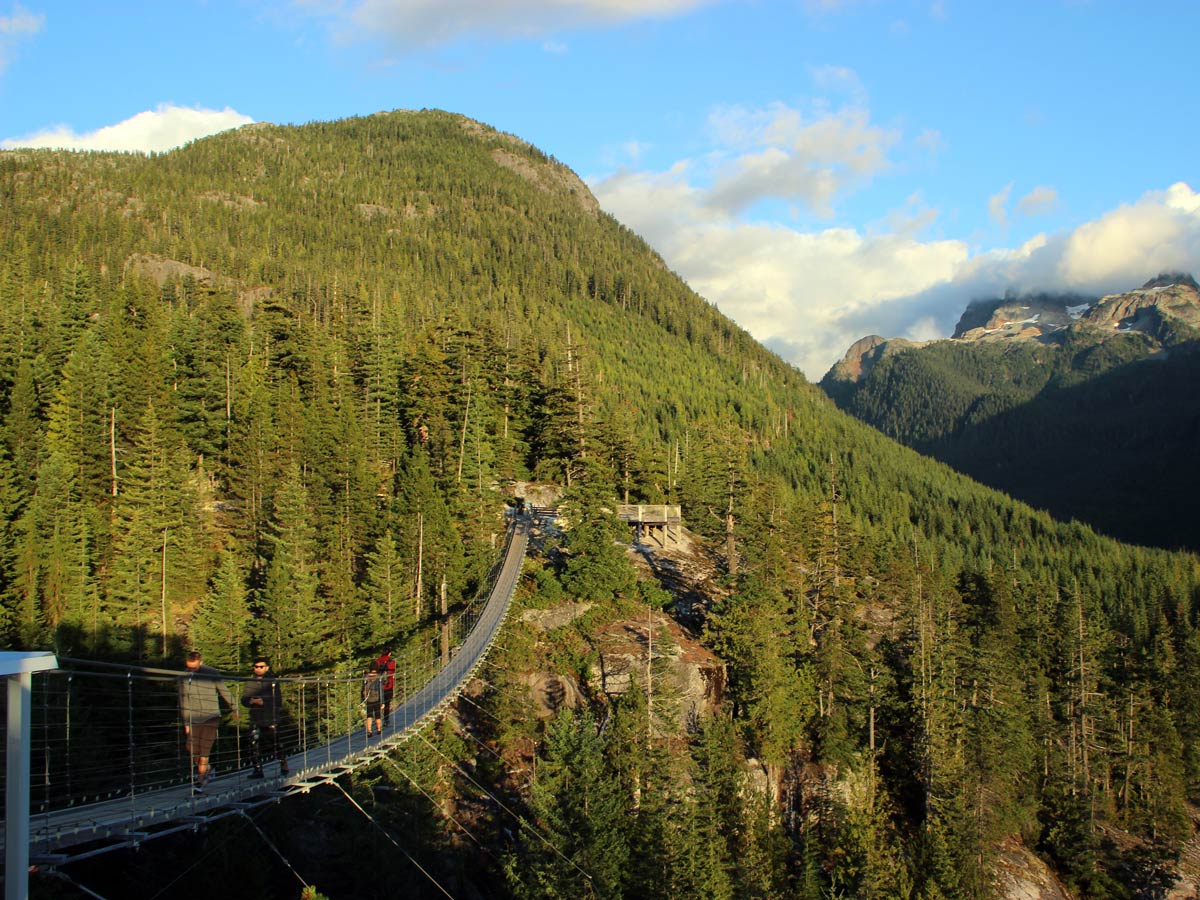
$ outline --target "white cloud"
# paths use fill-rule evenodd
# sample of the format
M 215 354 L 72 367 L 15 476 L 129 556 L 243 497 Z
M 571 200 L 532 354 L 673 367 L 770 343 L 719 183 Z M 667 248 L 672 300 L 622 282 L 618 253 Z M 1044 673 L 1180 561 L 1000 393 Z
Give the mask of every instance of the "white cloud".
M 175 148 L 195 139 L 250 123 L 254 120 L 227 107 L 221 111 L 162 105 L 155 110 L 142 112 L 119 123 L 81 134 L 64 125 L 21 137 L 0 141 L 0 148 L 47 148 L 81 150 L 159 152 Z
M 1007 203 L 1013 186 L 1011 182 L 999 192 L 990 197 L 988 203 L 989 216 L 999 226 L 1006 227 L 1008 223 Z
M 777 198 L 800 202 L 820 216 L 832 215 L 833 201 L 841 194 L 858 188 L 889 167 L 887 152 L 900 138 L 897 132 L 871 124 L 868 111 L 857 106 L 809 115 L 782 103 L 759 109 L 732 107 L 717 110 L 710 118 L 710 131 L 725 149 L 744 151 L 719 166 L 708 201 L 713 207 L 734 214 L 764 199 Z
M 0 72 L 2 72 L 13 59 L 19 42 L 40 32 L 45 25 L 45 16 L 28 12 L 20 4 L 14 4 L 11 16 L 0 16 Z
M 357 0 L 296 0 L 297 6 L 307 13 L 327 18 L 343 41 L 383 38 L 403 48 L 431 48 L 462 38 L 510 39 L 543 36 L 567 29 L 591 26 L 610 26 L 641 19 L 670 17 L 690 11 L 715 0 Z
M 1096 295 L 1135 288 L 1163 270 L 1200 271 L 1200 195 L 1182 182 L 1152 193 L 1063 234 L 1036 235 L 1018 247 L 977 252 L 958 240 L 921 240 L 917 235 L 937 217 L 918 194 L 881 223 L 886 233 L 837 227 L 806 232 L 774 221 L 747 221 L 732 214 L 728 204 L 713 203 L 713 192 L 728 188 L 724 182 L 706 186 L 706 162 L 682 161 L 663 173 L 624 170 L 591 183 L 604 208 L 641 235 L 699 292 L 765 344 L 817 381 L 853 342 L 868 334 L 923 340 L 949 336 L 969 301 L 1016 291 L 1056 291 Z M 727 141 L 753 144 L 767 130 L 782 129 L 783 116 L 729 116 L 726 110 L 714 120 Z M 1027 216 L 1059 200 L 1053 189 L 1038 187 L 1018 201 L 1017 210 Z M 992 213 L 1006 223 L 1011 184 L 991 199 Z M 770 156 L 760 151 L 764 167 L 773 164 Z
M 862 332 L 862 323 L 891 301 L 950 279 L 969 254 L 965 245 L 955 240 L 923 243 L 905 235 L 864 235 L 853 229 L 831 228 L 809 234 L 770 222 L 743 223 L 714 211 L 704 192 L 687 183 L 691 168 L 681 164 L 665 174 L 623 172 L 592 185 L 606 210 L 644 236 L 691 285 L 764 343 L 801 368 L 811 379 L 818 379 Z
M 946 143 L 940 131 L 933 129 L 923 129 L 913 141 L 914 146 L 924 151 L 931 159 L 936 157 L 946 149 Z
M 1116 290 L 1122 285 L 1131 286 L 1163 271 L 1176 270 L 1200 272 L 1200 196 L 1185 183 L 1179 182 L 1164 191 L 1147 193 L 1135 203 L 1122 206 L 1075 230 L 1066 241 L 1058 267 L 1059 277 L 1064 284 L 1100 291 Z
M 817 87 L 827 91 L 840 92 L 848 96 L 851 102 L 857 105 L 862 106 L 866 104 L 867 96 L 866 88 L 855 71 L 847 67 L 830 65 L 814 68 L 812 72 L 813 81 Z
M 1023 216 L 1034 216 L 1051 211 L 1058 205 L 1059 195 L 1055 189 L 1045 186 L 1037 186 L 1017 202 L 1016 209 L 1017 213 Z

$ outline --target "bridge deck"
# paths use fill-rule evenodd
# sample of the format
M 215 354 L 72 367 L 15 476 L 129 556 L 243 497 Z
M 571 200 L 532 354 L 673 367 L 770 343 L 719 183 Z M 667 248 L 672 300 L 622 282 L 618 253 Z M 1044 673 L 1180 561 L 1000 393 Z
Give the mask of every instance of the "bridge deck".
M 438 716 L 457 696 L 484 659 L 505 618 L 516 586 L 528 543 L 528 521 L 516 521 L 504 560 L 480 617 L 448 663 L 418 691 L 395 708 L 382 736 L 369 739 L 361 729 L 287 757 L 291 774 L 251 780 L 248 769 L 213 777 L 202 793 L 194 793 L 190 784 L 128 794 L 123 797 L 35 813 L 30 820 L 31 861 L 52 864 L 87 856 L 161 836 L 301 792 L 305 792 L 344 773 L 379 759 Z

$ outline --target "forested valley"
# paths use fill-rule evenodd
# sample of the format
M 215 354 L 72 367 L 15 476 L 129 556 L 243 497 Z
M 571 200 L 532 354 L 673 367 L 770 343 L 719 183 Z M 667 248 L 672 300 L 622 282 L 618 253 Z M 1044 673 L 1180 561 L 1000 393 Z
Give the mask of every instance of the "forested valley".
M 1037 853 L 1076 898 L 1161 897 L 1182 870 L 1200 796 L 1200 566 L 1195 556 L 1128 546 L 1037 512 L 908 449 L 854 420 L 685 285 L 638 237 L 600 210 L 581 180 L 533 146 L 457 115 L 425 110 L 298 126 L 250 125 L 159 155 L 0 152 L 0 627 L 4 646 L 176 666 L 188 646 L 229 672 L 264 652 L 279 673 L 360 670 L 381 646 L 433 647 L 443 593 L 460 606 L 479 592 L 497 555 L 510 484 L 527 480 L 561 485 L 565 528 L 528 567 L 517 602 L 532 609 L 585 601 L 589 612 L 546 638 L 514 617 L 472 703 L 405 748 L 403 759 L 347 783 L 396 843 L 315 797 L 287 802 L 262 827 L 328 896 L 445 896 L 424 872 L 456 897 L 621 898 L 982 898 L 996 895 L 998 857 L 1016 845 Z M 615 700 L 589 683 L 595 628 L 654 610 L 678 613 L 673 595 L 633 566 L 617 503 L 676 503 L 720 571 L 714 591 L 684 623 L 724 663 L 724 700 L 713 714 L 682 726 L 667 710 L 670 699 L 633 688 Z M 264 863 L 262 846 L 211 831 L 208 867 L 257 898 L 298 896 L 295 880 Z M 191 842 L 89 870 L 113 885 L 170 884 L 173 897 L 209 894 L 175 880 L 204 842 Z M 581 700 L 543 721 L 531 713 L 525 674 L 550 670 L 580 686 Z
M 1200 498 L 1200 482 L 1193 461 L 1200 420 L 1200 404 L 1192 388 L 1200 372 L 1200 333 L 1193 324 L 1200 309 L 1190 301 L 1181 317 L 1143 309 L 1118 322 L 1077 322 L 1034 338 L 1016 337 L 992 341 L 955 338 L 916 345 L 888 341 L 870 371 L 855 383 L 828 372 L 820 384 L 839 407 L 895 439 L 978 480 L 1064 520 L 1079 519 L 1103 533 L 1133 543 L 1195 552 L 1200 545 L 1200 529 L 1193 511 Z M 1174 272 L 1154 279 L 1155 288 L 1175 284 L 1189 301 L 1197 299 L 1192 276 Z M 1105 299 L 1110 307 L 1154 288 L 1150 285 Z M 1064 302 L 1084 306 L 1098 300 L 1070 296 Z M 1044 296 L 1030 299 L 1033 304 L 1053 302 Z M 1004 304 L 1019 307 L 1020 298 L 1009 298 Z

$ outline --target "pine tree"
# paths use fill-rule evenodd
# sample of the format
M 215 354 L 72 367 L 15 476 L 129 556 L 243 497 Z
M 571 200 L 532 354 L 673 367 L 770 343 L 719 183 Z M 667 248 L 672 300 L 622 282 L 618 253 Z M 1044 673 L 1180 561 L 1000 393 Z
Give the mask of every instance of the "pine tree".
M 521 896 L 563 899 L 579 897 L 620 898 L 631 852 L 624 827 L 624 805 L 617 784 L 605 762 L 603 744 L 593 717 L 586 709 L 579 712 L 563 711 L 550 723 L 535 778 L 530 788 L 530 803 L 535 826 L 547 843 L 530 842 L 518 870 L 510 870 L 510 878 L 517 878 Z
M 190 643 L 203 652 L 205 660 L 214 667 L 233 672 L 243 672 L 250 658 L 251 638 L 251 616 L 244 567 L 237 554 L 230 550 L 222 550 L 219 562 L 208 591 L 197 607 L 189 628 Z
M 269 541 L 271 555 L 259 603 L 260 616 L 255 623 L 255 635 L 258 646 L 279 670 L 296 671 L 328 662 L 327 631 L 319 598 L 315 533 L 309 517 L 308 494 L 297 466 L 292 463 L 274 496 Z
M 399 643 L 399 639 L 416 627 L 415 609 L 411 601 L 411 590 L 405 567 L 392 532 L 389 528 L 379 540 L 375 548 L 367 554 L 366 579 L 362 588 L 367 609 L 367 630 L 360 638 L 373 646 L 390 643 Z
M 132 622 L 138 632 L 158 635 L 157 644 L 164 658 L 168 653 L 169 636 L 175 633 L 175 614 L 190 607 L 200 595 L 208 572 L 195 488 L 184 452 L 152 403 L 148 404 L 141 418 L 132 449 L 122 467 L 118 469 L 117 490 L 113 505 L 114 531 L 114 555 L 109 591 L 109 603 L 123 621 Z M 141 653 L 140 638 L 134 636 L 134 651 Z

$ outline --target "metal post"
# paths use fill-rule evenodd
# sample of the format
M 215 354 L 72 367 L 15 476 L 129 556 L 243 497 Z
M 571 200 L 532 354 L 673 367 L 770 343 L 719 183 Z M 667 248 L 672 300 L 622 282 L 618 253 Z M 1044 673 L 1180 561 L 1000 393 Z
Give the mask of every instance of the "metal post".
M 23 673 L 8 676 L 6 828 L 6 861 L 5 900 L 27 900 L 28 890 L 30 781 L 31 674 Z
M 5 900 L 28 900 L 28 887 L 30 834 L 30 799 L 32 704 L 32 672 L 57 667 L 57 661 L 51 653 L 0 653 L 0 674 L 7 676 L 7 716 L 5 828 Z

